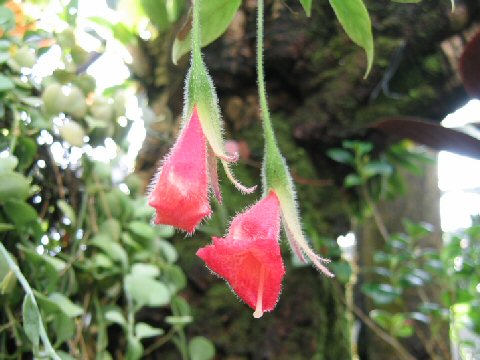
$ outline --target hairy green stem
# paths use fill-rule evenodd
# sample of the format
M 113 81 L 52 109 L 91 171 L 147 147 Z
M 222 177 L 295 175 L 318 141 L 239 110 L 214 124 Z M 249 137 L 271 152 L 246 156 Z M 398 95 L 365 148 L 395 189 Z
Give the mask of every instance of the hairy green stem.
M 39 328 L 40 336 L 47 352 L 52 359 L 57 360 L 61 360 L 55 351 L 51 344 L 45 329 L 38 306 L 36 300 L 35 296 L 27 280 L 9 253 L 0 241 L 0 252 L 5 259 L 10 269 L 15 275 L 20 283 L 26 294 L 30 296 L 38 314 L 39 318 Z
M 257 11 L 257 75 L 258 89 L 264 133 L 265 137 L 266 147 L 271 150 L 275 148 L 278 152 L 278 148 L 276 144 L 274 131 L 272 125 L 269 112 L 268 105 L 264 75 L 263 53 L 264 49 L 264 0 L 258 0 Z
M 192 17 L 192 60 L 193 64 L 199 64 L 202 62 L 201 51 L 202 42 L 201 42 L 200 7 L 200 0 L 192 0 L 192 6 L 193 10 Z

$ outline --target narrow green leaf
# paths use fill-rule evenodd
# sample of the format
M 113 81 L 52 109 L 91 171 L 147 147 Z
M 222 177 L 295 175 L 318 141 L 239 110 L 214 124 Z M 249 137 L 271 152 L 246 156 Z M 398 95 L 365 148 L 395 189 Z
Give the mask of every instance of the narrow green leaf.
M 135 336 L 139 339 L 153 337 L 159 336 L 164 334 L 164 330 L 160 328 L 155 328 L 148 324 L 146 323 L 140 322 L 135 325 Z
M 241 0 L 203 0 L 200 4 L 200 16 L 202 47 L 208 45 L 222 35 L 226 30 L 232 21 L 234 16 L 241 4 Z M 181 30 L 175 39 L 172 50 L 172 60 L 175 65 L 181 57 L 189 52 L 191 48 L 191 32 L 189 28 L 191 23 L 188 20 L 183 30 Z
M 166 316 L 165 319 L 166 323 L 173 325 L 180 326 L 182 326 L 190 323 L 193 321 L 193 317 L 188 315 L 184 315 L 186 316 Z
M 83 314 L 83 308 L 76 304 L 72 302 L 69 298 L 62 294 L 58 293 L 54 293 L 49 296 L 50 300 L 55 303 L 58 307 L 67 317 L 71 318 L 79 316 Z
M 13 230 L 15 228 L 12 224 L 4 223 L 0 223 L 0 232 L 3 232 Z
M 66 201 L 62 200 L 58 200 L 57 203 L 57 205 L 63 213 L 68 219 L 70 219 L 72 226 L 75 226 L 76 220 L 76 216 L 74 211 L 72 208 Z
M 32 343 L 34 350 L 35 348 L 34 352 L 38 352 L 39 343 L 40 337 L 40 318 L 39 313 L 32 294 L 26 294 L 24 298 L 22 310 L 23 322 L 23 326 L 25 333 L 29 339 Z
M 299 0 L 304 9 L 308 18 L 309 16 L 310 18 L 311 14 L 312 0 Z
M 354 160 L 353 155 L 349 152 L 343 149 L 335 148 L 327 150 L 327 155 L 332 159 L 338 162 L 346 164 L 353 164 Z
M 349 174 L 344 180 L 344 186 L 347 187 L 351 187 L 360 185 L 364 182 L 363 181 L 358 175 L 354 174 Z
M 363 0 L 329 0 L 332 7 L 339 21 L 347 34 L 352 40 L 354 42 L 365 50 L 367 57 L 367 69 L 364 77 L 367 77 L 372 67 L 374 55 L 374 48 L 373 37 L 371 27 L 371 23 L 368 11 L 362 1 Z

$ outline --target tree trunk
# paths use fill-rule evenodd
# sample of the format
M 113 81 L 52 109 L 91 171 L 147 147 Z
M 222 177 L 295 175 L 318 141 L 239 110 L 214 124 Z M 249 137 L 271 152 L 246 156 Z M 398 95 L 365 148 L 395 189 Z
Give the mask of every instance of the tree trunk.
M 381 203 L 378 208 L 385 226 L 390 234 L 406 232 L 401 221 L 405 219 L 416 223 L 425 222 L 431 225 L 434 230 L 431 234 L 422 239 L 419 245 L 423 249 L 439 249 L 442 245 L 442 236 L 439 211 L 440 193 L 438 186 L 437 166 L 430 165 L 425 167 L 422 177 L 411 174 L 403 174 L 408 188 L 404 197 L 391 201 Z M 415 359 L 430 359 L 432 354 L 440 355 L 442 360 L 450 358 L 449 335 L 449 322 L 445 321 L 442 332 L 436 336 L 438 341 L 433 343 L 430 329 L 415 322 L 415 335 L 402 342 Z M 358 232 L 358 261 L 361 275 L 359 279 L 358 287 L 367 282 L 375 282 L 379 278 L 367 270 L 375 266 L 373 259 L 375 251 L 384 247 L 385 241 L 381 235 L 375 222 L 372 220 L 362 224 Z M 362 359 L 375 360 L 391 360 L 398 359 L 398 353 L 392 353 L 390 347 L 367 327 L 362 327 L 359 338 L 359 352 Z M 401 309 L 394 305 L 389 308 L 392 312 L 418 311 L 418 307 L 424 299 L 420 299 L 419 295 L 413 290 L 403 296 L 408 296 L 406 303 L 407 309 Z M 422 293 L 431 301 L 440 302 L 438 288 L 427 285 L 422 287 Z M 364 312 L 368 314 L 375 307 L 369 299 L 361 295 L 359 290 L 357 300 Z

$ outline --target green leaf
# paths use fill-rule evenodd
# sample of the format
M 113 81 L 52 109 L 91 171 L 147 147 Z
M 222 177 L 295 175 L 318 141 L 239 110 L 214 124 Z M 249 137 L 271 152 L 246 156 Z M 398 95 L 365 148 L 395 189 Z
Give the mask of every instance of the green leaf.
M 19 249 L 24 253 L 26 260 L 29 264 L 35 267 L 35 273 L 33 274 L 35 277 L 39 277 L 43 279 L 48 279 L 49 284 L 50 288 L 55 286 L 55 281 L 59 279 L 59 274 L 65 270 L 66 264 L 65 262 L 55 257 L 45 254 L 41 255 L 33 249 L 27 248 L 22 245 L 18 245 Z
M 307 16 L 310 17 L 311 15 L 312 0 L 299 0 L 305 11 Z
M 124 286 L 126 294 L 140 307 L 145 306 L 158 307 L 167 305 L 170 301 L 171 293 L 165 284 L 161 282 L 148 277 L 146 277 L 136 274 L 127 274 L 124 279 Z
M 165 2 L 154 0 L 141 0 L 141 4 L 145 12 L 149 17 L 152 24 L 156 26 L 158 30 L 163 31 L 167 29 L 170 25 L 169 21 Z
M 37 353 L 38 351 L 40 336 L 40 316 L 32 294 L 26 294 L 24 298 L 22 309 L 23 322 L 23 326 L 25 333 L 31 342 L 34 349 L 34 353 Z
M 171 293 L 175 293 L 179 291 L 185 287 L 187 282 L 185 274 L 179 266 L 173 265 L 164 269 L 163 273 L 162 278 L 166 283 L 171 292 Z
M 375 284 L 367 283 L 362 286 L 362 291 L 368 296 L 373 299 L 376 304 L 387 304 L 391 303 L 398 298 L 401 293 L 400 290 L 388 284 Z
M 0 6 L 0 28 L 5 32 L 9 31 L 15 27 L 15 16 L 13 12 L 8 8 L 2 6 L 1 8 Z
M 157 277 L 160 273 L 160 271 L 158 267 L 152 264 L 144 263 L 137 263 L 132 265 L 131 273 L 136 275 L 153 278 Z
M 100 232 L 109 236 L 115 241 L 119 241 L 121 235 L 122 227 L 122 226 L 118 220 L 114 218 L 112 218 L 105 220 L 100 226 Z
M 206 338 L 201 336 L 196 336 L 189 341 L 188 348 L 191 360 L 209 360 L 215 358 L 215 348 L 212 342 Z
M 388 331 L 390 329 L 391 323 L 391 319 L 392 315 L 390 312 L 382 310 L 376 309 L 371 311 L 370 311 L 369 315 L 371 319 L 373 319 L 379 326 Z
M 58 343 L 62 343 L 73 338 L 75 334 L 76 330 L 76 326 L 75 319 L 67 316 L 62 312 L 57 311 L 53 317 L 52 326 L 54 330 L 56 336 L 56 340 Z
M 159 336 L 164 334 L 164 330 L 160 328 L 155 328 L 148 324 L 146 323 L 140 322 L 135 325 L 135 336 L 139 339 L 153 337 Z
M 38 154 L 38 147 L 36 143 L 32 138 L 25 136 L 20 136 L 17 140 L 17 145 L 15 149 L 15 154 L 19 160 L 18 170 L 23 171 L 30 167 L 35 158 Z
M 336 277 L 341 283 L 346 284 L 350 279 L 351 273 L 352 275 L 352 271 L 351 267 L 348 262 L 342 261 L 338 262 L 334 262 L 330 264 L 330 267 L 332 271 L 335 275 Z
M 29 193 L 30 186 L 30 182 L 23 175 L 16 172 L 8 172 L 0 173 L 0 203 L 6 201 L 10 199 L 22 200 L 26 199 Z
M 192 322 L 194 317 L 187 315 L 183 316 L 166 316 L 165 319 L 166 322 L 171 325 L 179 326 L 183 326 L 188 324 Z
M 177 251 L 173 245 L 167 241 L 160 239 L 159 238 L 156 242 L 156 246 L 158 250 L 166 261 L 171 264 L 175 263 L 178 259 L 178 255 Z
M 21 97 L 20 100 L 23 103 L 32 107 L 40 107 L 42 104 L 43 106 L 43 101 L 41 98 L 32 96 L 28 96 L 26 97 Z
M 403 224 L 405 228 L 408 235 L 413 239 L 418 240 L 423 238 L 427 236 L 433 232 L 434 231 L 434 227 L 430 224 L 425 222 L 416 223 L 411 221 L 407 219 L 403 219 Z
M 203 47 L 211 43 L 223 34 L 230 24 L 234 16 L 241 4 L 241 0 L 208 0 L 200 3 L 201 44 Z M 185 33 L 186 29 L 182 29 L 176 37 L 172 49 L 172 60 L 175 65 L 181 57 L 189 52 L 191 48 L 191 32 L 189 28 L 186 34 Z M 189 20 L 185 26 L 190 26 L 191 22 Z
M 128 337 L 127 350 L 126 360 L 136 360 L 141 358 L 143 354 L 143 347 L 140 341 L 140 340 L 133 336 L 129 335 Z
M 344 149 L 334 148 L 335 149 L 330 149 L 327 151 L 327 155 L 332 159 L 338 162 L 346 164 L 352 164 L 354 163 L 354 159 L 352 154 Z
M 127 327 L 127 322 L 123 314 L 120 309 L 121 308 L 115 307 L 113 307 L 107 310 L 106 310 L 104 315 L 106 320 L 111 323 L 115 323 L 125 328 Z
M 124 269 L 128 266 L 128 256 L 126 252 L 120 244 L 116 242 L 110 237 L 105 234 L 100 233 L 91 239 L 89 242 L 90 245 L 100 248 L 105 254 L 113 260 L 121 263 Z
M 32 206 L 22 201 L 11 199 L 5 203 L 4 210 L 11 222 L 16 226 L 17 230 L 22 232 L 26 235 L 32 235 L 37 241 L 45 234 L 40 223 L 40 220 L 36 211 Z
M 14 170 L 18 164 L 18 159 L 14 156 L 10 155 L 10 156 L 4 158 L 0 158 L 0 173 L 10 172 Z
M 13 81 L 8 77 L 0 74 L 0 92 L 3 92 L 11 90 L 15 88 L 15 85 Z
M 389 164 L 380 162 L 370 162 L 363 167 L 363 174 L 367 177 L 371 177 L 377 175 L 389 176 L 393 171 L 393 169 Z
M 409 321 L 411 322 L 404 313 L 397 313 L 392 316 L 391 321 L 391 325 L 390 332 L 393 336 L 400 337 L 408 337 L 412 335 L 413 335 L 413 328 L 410 324 Z
M 352 187 L 360 185 L 364 182 L 363 181 L 360 176 L 359 176 L 355 174 L 348 174 L 344 180 L 344 186 L 347 187 Z
M 141 242 L 149 244 L 156 236 L 155 229 L 149 224 L 145 222 L 139 221 L 133 221 L 128 224 L 128 228 L 134 237 L 135 237 L 140 240 L 144 240 Z
M 373 63 L 374 53 L 374 48 L 373 37 L 371 27 L 371 23 L 368 11 L 362 1 L 363 0 L 329 0 L 332 7 L 340 23 L 351 40 L 364 49 L 367 56 L 367 69 L 364 77 L 368 76 Z
M 84 313 L 83 308 L 78 305 L 74 303 L 67 297 L 62 294 L 58 293 L 52 293 L 49 297 L 50 300 L 55 303 L 58 307 L 67 317 L 72 318 L 82 315 Z
M 57 205 L 65 216 L 71 221 L 72 226 L 75 226 L 76 220 L 76 216 L 74 211 L 70 205 L 64 200 L 58 200 L 57 203 Z
M 176 316 L 190 316 L 191 314 L 191 310 L 190 306 L 187 301 L 183 298 L 179 296 L 174 296 L 176 297 L 172 298 L 170 306 L 173 314 Z

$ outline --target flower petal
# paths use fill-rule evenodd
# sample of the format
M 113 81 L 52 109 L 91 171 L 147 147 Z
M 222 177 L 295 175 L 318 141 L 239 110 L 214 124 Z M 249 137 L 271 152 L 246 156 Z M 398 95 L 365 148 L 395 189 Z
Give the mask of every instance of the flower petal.
M 213 238 L 213 244 L 197 250 L 197 255 L 202 258 L 210 269 L 226 280 L 239 297 L 255 310 L 254 316 L 259 317 L 266 311 L 271 311 L 275 306 L 280 293 L 282 280 L 285 273 L 285 269 L 281 255 L 278 241 L 280 229 L 280 217 L 279 202 L 275 193 L 271 192 L 268 196 L 234 218 L 226 238 Z
M 204 260 L 207 266 L 214 272 L 226 280 L 238 296 L 253 309 L 256 309 L 258 297 L 262 296 L 262 304 L 261 311 L 264 312 L 273 310 L 277 302 L 281 289 L 281 283 L 285 272 L 285 268 L 281 257 L 279 244 L 276 239 L 258 239 L 254 241 L 233 241 L 228 237 L 224 239 L 214 239 L 214 244 L 202 248 L 197 251 L 197 255 Z M 263 285 L 259 288 L 263 280 Z
M 194 109 L 190 121 L 186 123 L 170 154 L 167 156 L 157 177 L 149 197 L 149 205 L 156 209 L 155 223 L 171 225 L 191 233 L 204 217 L 211 215 L 211 210 L 208 197 L 208 186 L 206 142 L 196 109 Z
M 279 201 L 275 193 L 272 191 L 267 196 L 245 211 L 234 218 L 230 226 L 228 237 L 234 240 L 243 240 L 241 241 L 253 240 L 257 238 L 270 238 L 279 239 L 280 225 L 279 219 L 280 215 Z

